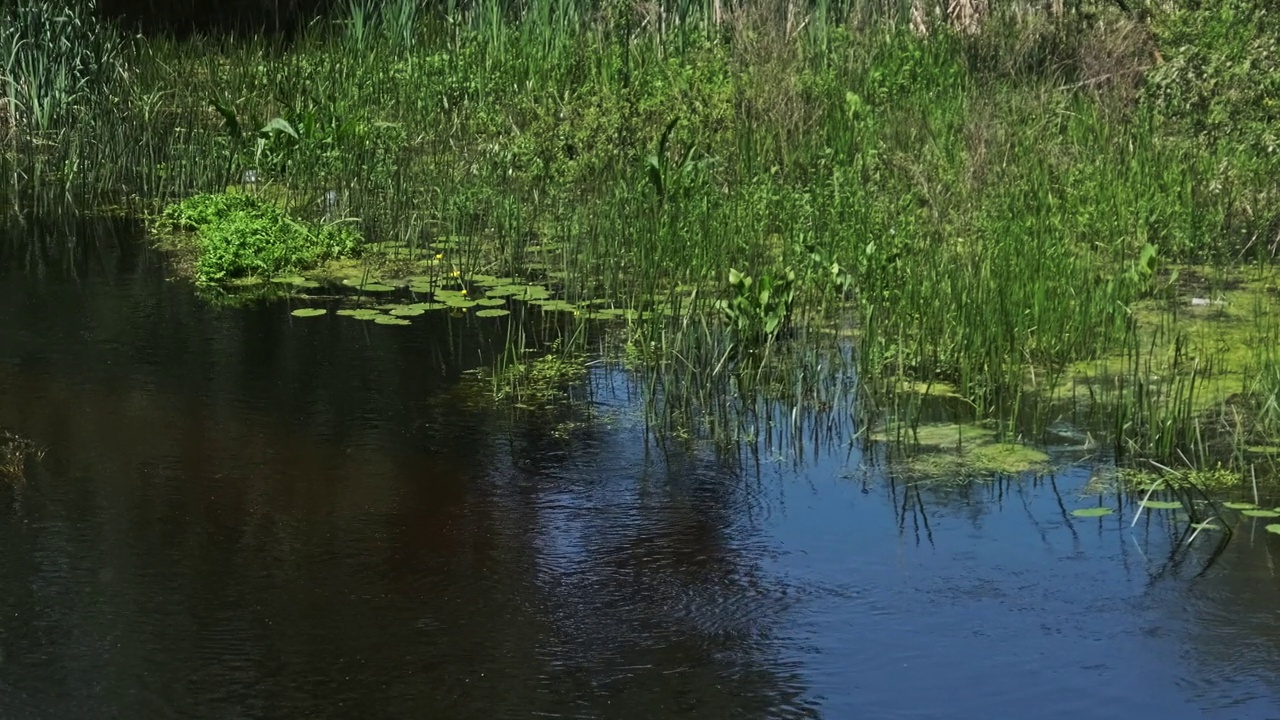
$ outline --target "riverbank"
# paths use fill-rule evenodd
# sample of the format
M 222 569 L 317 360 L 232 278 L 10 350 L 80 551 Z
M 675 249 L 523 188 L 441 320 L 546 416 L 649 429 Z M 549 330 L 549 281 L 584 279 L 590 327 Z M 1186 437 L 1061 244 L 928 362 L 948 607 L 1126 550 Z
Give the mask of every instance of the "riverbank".
M 1184 9 L 1130 15 L 1102 5 L 1050 18 L 1039 12 L 992 16 L 969 28 L 931 19 L 925 32 L 898 17 L 764 3 L 725 15 L 624 4 L 533 6 L 516 15 L 487 4 L 436 15 L 408 2 L 331 17 L 286 43 L 261 38 L 127 39 L 107 25 L 13 26 L 9 42 L 24 32 L 67 32 L 73 52 L 42 50 L 58 43 L 24 43 L 15 56 L 69 69 L 72 85 L 11 89 L 3 165 L 12 193 L 59 186 L 88 206 L 113 205 L 152 215 L 185 198 L 247 184 L 270 190 L 299 224 L 348 228 L 399 263 L 346 276 L 371 293 L 415 293 L 380 302 L 423 312 L 509 287 L 561 312 L 612 313 L 628 363 L 654 372 L 664 405 L 692 417 L 747 388 L 796 406 L 850 403 L 815 377 L 852 345 L 867 424 L 918 424 L 932 400 L 898 389 L 942 387 L 961 401 L 955 421 L 995 420 L 1001 434 L 1034 440 L 1061 415 L 1059 386 L 1083 363 L 1111 364 L 1112 393 L 1087 391 L 1116 451 L 1162 458 L 1221 459 L 1202 438 L 1230 410 L 1250 419 L 1236 446 L 1270 445 L 1280 384 L 1274 355 L 1233 353 L 1240 391 L 1197 396 L 1220 348 L 1183 342 L 1177 328 L 1163 333 L 1176 372 L 1155 372 L 1146 362 L 1152 328 L 1168 328 L 1184 307 L 1250 274 L 1263 277 L 1276 254 L 1277 197 L 1272 68 L 1261 55 L 1256 79 L 1231 61 L 1275 24 L 1246 1 L 1233 13 Z M 1274 294 L 1263 281 L 1240 341 L 1253 348 L 1277 347 Z M 1191 263 L 1210 282 L 1182 293 L 1174 271 Z M 1169 393 L 1151 395 L 1151 376 L 1182 378 Z M 319 283 L 291 265 L 280 278 Z M 254 262 L 234 262 L 250 277 Z

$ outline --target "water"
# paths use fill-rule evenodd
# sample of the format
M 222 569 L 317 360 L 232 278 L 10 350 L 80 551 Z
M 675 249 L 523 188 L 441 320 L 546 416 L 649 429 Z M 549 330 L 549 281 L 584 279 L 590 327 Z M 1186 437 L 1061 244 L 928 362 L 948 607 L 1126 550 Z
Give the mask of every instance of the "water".
M 1129 529 L 1129 516 L 1087 520 L 1070 517 L 1090 470 L 961 487 L 894 484 L 842 444 L 799 459 L 780 453 L 736 464 L 692 448 L 662 453 L 646 442 L 623 376 L 595 375 L 596 416 L 570 424 L 509 418 L 474 401 L 477 385 L 464 375 L 490 348 L 483 322 L 418 319 L 411 328 L 374 326 L 345 318 L 292 319 L 284 303 L 218 310 L 166 277 L 162 259 L 138 244 L 128 223 L 10 224 L 0 243 L 0 422 L 49 448 L 22 483 L 0 485 L 0 718 L 654 718 L 1123 718 L 1280 718 L 1280 606 L 1273 558 L 1280 540 L 1246 520 L 1213 565 L 1211 541 L 1178 551 L 1179 530 L 1158 516 Z

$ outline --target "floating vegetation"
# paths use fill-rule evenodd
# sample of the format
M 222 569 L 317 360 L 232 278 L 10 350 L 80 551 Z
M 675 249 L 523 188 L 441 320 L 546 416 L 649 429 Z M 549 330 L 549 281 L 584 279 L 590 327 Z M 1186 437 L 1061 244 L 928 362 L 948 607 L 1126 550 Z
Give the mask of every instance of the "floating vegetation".
M 915 477 L 938 479 L 964 479 L 976 476 L 1007 475 L 1042 472 L 1048 469 L 1049 457 L 1042 451 L 1019 444 L 1001 441 L 994 429 L 980 426 L 950 423 L 920 425 L 912 430 L 900 430 L 898 436 L 899 442 L 892 445 L 900 456 L 896 458 L 894 467 L 899 471 Z M 872 439 L 881 442 L 890 442 L 892 437 L 884 433 L 877 433 Z
M 409 320 L 388 315 L 380 315 L 372 318 L 375 323 L 382 325 L 408 325 L 412 324 Z
M 1271 533 L 1280 535 L 1280 524 L 1269 524 L 1265 526 L 1266 531 Z
M 0 477 L 13 481 L 22 481 L 25 477 L 26 464 L 28 460 L 40 460 L 44 454 L 44 450 L 31 441 L 7 430 L 0 429 Z
M 152 224 L 162 247 L 194 257 L 192 266 L 195 278 L 200 283 L 218 283 L 245 277 L 285 277 L 284 282 L 312 286 L 310 281 L 295 275 L 280 275 L 281 271 L 307 269 L 332 258 L 340 258 L 356 254 L 360 246 L 360 237 L 346 225 L 310 226 L 290 216 L 279 207 L 255 195 L 238 191 L 196 195 L 168 206 Z
M 1274 510 L 1256 509 L 1241 510 L 1241 515 L 1249 517 L 1264 518 L 1273 518 L 1280 517 L 1280 513 Z
M 323 308 L 299 308 L 292 311 L 290 314 L 296 317 L 315 317 L 327 314 L 328 310 Z
M 359 318 L 366 318 L 371 319 L 382 314 L 378 310 L 367 308 L 346 308 L 336 311 L 335 315 Z
M 1093 507 L 1077 509 L 1072 511 L 1073 516 L 1084 518 L 1091 518 L 1100 517 L 1113 514 L 1115 512 L 1113 508 L 1105 507 Z
M 1184 507 L 1182 503 L 1177 501 L 1171 501 L 1146 499 L 1140 502 L 1142 508 L 1153 510 L 1168 510 L 1181 509 Z
M 488 318 L 505 316 L 510 314 L 510 310 L 502 309 L 490 308 L 486 309 L 480 310 L 475 313 L 476 317 Z

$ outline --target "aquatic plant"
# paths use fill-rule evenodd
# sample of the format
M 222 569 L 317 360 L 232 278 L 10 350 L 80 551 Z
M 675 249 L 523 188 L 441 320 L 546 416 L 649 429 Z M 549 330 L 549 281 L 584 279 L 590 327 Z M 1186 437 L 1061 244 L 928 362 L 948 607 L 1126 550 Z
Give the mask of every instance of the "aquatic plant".
M 31 459 L 40 459 L 44 455 L 44 450 L 28 439 L 0 428 L 0 477 L 12 481 L 23 480 L 27 461 Z
M 699 4 L 675 5 L 652 17 L 627 4 L 479 2 L 426 10 L 416 3 L 356 3 L 281 44 L 265 37 L 150 38 L 127 44 L 119 59 L 127 82 L 111 85 L 111 122 L 84 117 L 30 154 L 10 145 L 0 158 L 11 189 L 56 181 L 84 200 L 142 206 L 222 194 L 231 181 L 264 206 L 234 210 L 235 223 L 193 232 L 192 268 L 205 283 L 252 275 L 266 279 L 354 251 L 351 226 L 325 223 L 356 216 L 368 248 L 364 265 L 335 263 L 303 281 L 337 283 L 402 304 L 437 303 L 503 325 L 501 310 L 525 306 L 568 316 L 542 339 L 580 337 L 583 320 L 619 323 L 662 428 L 706 424 L 728 434 L 762 431 L 756 391 L 795 409 L 857 407 L 863 426 L 919 427 L 944 405 L 956 423 L 994 418 L 1000 436 L 1034 438 L 1062 416 L 1108 436 L 1110 450 L 1135 457 L 1243 455 L 1277 434 L 1275 363 L 1262 356 L 1229 373 L 1221 351 L 1148 332 L 1166 322 L 1142 303 L 1174 303 L 1184 281 L 1169 270 L 1190 259 L 1231 266 L 1274 256 L 1275 159 L 1260 145 L 1213 143 L 1187 124 L 1165 122 L 1163 95 L 1125 91 L 1119 79 L 1091 75 L 1087 47 L 1116 47 L 1133 23 L 1108 8 L 1034 26 L 998 16 L 971 33 L 933 32 L 925 38 L 870 8 L 819 4 L 794 19 L 775 3 L 752 4 L 726 21 Z M 542 287 L 508 294 L 465 281 L 480 274 L 510 277 L 509 286 Z M 524 338 L 515 332 L 507 360 L 524 366 Z M 1233 403 L 1215 389 L 1229 376 L 1239 383 Z M 164 221 L 190 229 L 199 206 Z M 1138 82 L 1140 45 L 1122 58 Z M 1263 348 L 1276 331 L 1260 327 L 1249 348 Z M 418 316 L 406 310 L 376 320 L 397 325 Z
M 360 238 L 353 228 L 345 224 L 328 224 L 309 226 L 290 217 L 275 205 L 247 193 L 227 192 L 193 196 L 166 208 L 156 221 L 156 227 L 165 233 L 169 242 L 178 244 L 187 243 L 194 256 L 194 274 L 197 282 L 208 283 L 248 276 L 271 277 L 284 272 L 308 268 L 326 260 L 350 256 L 360 248 Z

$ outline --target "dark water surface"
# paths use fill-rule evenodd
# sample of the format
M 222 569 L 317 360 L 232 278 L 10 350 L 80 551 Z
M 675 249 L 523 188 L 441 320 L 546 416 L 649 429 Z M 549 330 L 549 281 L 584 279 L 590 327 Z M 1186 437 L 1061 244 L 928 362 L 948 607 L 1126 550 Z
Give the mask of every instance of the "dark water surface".
M 1246 522 L 1215 564 L 1197 578 L 1211 548 L 1175 552 L 1179 534 L 1158 517 L 1129 529 L 1129 516 L 1087 520 L 1070 517 L 1089 470 L 955 488 L 912 488 L 860 470 L 865 458 L 842 445 L 797 458 L 763 455 L 759 465 L 722 462 L 706 451 L 658 452 L 646 439 L 623 376 L 595 376 L 596 420 L 558 429 L 546 420 L 513 420 L 472 400 L 480 386 L 462 373 L 482 361 L 494 323 L 417 318 L 413 327 L 383 327 L 339 317 L 293 319 L 286 303 L 222 310 L 194 298 L 122 222 L 10 224 L 0 240 L 0 424 L 49 448 L 22 483 L 0 484 L 0 718 L 653 718 L 1280 718 L 1280 601 L 1274 563 L 1280 539 Z

